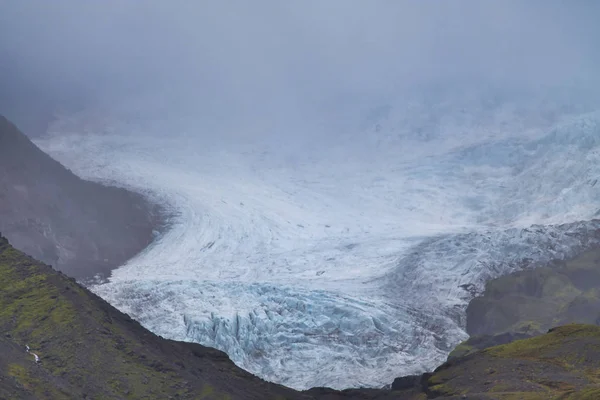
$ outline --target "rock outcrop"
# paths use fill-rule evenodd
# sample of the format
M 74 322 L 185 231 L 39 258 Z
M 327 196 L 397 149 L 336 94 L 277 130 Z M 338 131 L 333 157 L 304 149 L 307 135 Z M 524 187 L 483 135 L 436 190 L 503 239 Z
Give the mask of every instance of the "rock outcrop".
M 475 298 L 469 303 L 467 310 L 467 331 L 471 336 L 504 334 L 508 332 L 533 335 L 545 332 L 552 327 L 572 323 L 598 324 L 600 320 L 600 248 L 583 253 L 570 261 L 556 261 L 547 266 L 521 271 L 492 280 L 487 283 L 483 296 Z

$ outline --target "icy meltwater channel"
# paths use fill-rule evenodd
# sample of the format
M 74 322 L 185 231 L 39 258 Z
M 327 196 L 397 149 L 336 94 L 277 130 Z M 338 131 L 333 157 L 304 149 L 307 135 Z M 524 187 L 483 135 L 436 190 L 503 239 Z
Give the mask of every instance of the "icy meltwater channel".
M 530 262 L 568 256 L 596 242 L 589 233 L 598 226 L 592 220 L 600 203 L 600 114 L 592 113 L 563 119 L 529 136 L 521 132 L 497 138 L 483 138 L 477 132 L 454 146 L 436 138 L 358 145 L 346 150 L 347 143 L 359 141 L 359 137 L 330 146 L 313 146 L 310 151 L 263 145 L 249 141 L 233 145 L 202 140 L 194 134 L 153 134 L 113 121 L 109 129 L 86 126 L 76 116 L 57 125 L 53 133 L 36 143 L 82 177 L 120 185 L 144 193 L 165 205 L 173 214 L 170 229 L 158 237 L 155 243 L 93 290 L 158 334 L 172 339 L 192 341 L 224 350 L 240 366 L 268 380 L 302 389 L 314 386 L 346 387 L 386 385 L 395 377 L 436 367 L 458 341 L 464 339 L 464 308 L 475 291 L 482 289 L 485 280 L 522 267 Z M 373 157 L 362 157 L 360 151 L 370 146 Z

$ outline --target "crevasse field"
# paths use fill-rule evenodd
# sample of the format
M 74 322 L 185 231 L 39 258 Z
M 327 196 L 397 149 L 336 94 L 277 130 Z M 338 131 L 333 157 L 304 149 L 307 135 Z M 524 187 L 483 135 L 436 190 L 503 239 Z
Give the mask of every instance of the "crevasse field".
M 142 192 L 171 212 L 170 224 L 145 251 L 92 286 L 94 291 L 159 335 L 173 339 L 197 342 L 226 351 L 237 365 L 265 379 L 301 389 L 317 386 L 346 387 L 387 385 L 396 377 L 435 368 L 465 335 L 465 306 L 490 278 L 558 257 L 565 258 L 595 243 L 600 193 L 600 110 L 593 101 L 550 95 L 523 96 L 473 92 L 448 95 L 414 96 L 361 108 L 343 125 L 323 124 L 311 132 L 292 127 L 253 135 L 209 128 L 192 117 L 143 112 L 143 102 L 117 103 L 60 116 L 46 136 L 37 140 L 39 146 L 81 176 Z

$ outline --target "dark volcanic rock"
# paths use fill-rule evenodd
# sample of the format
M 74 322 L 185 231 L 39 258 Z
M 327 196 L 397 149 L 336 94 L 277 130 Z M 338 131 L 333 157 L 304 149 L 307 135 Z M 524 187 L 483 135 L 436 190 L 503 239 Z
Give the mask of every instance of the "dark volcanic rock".
M 384 389 L 348 389 L 340 391 L 328 388 L 318 387 L 320 388 L 313 388 L 304 392 L 308 395 L 312 396 L 317 399 L 324 400 L 346 400 L 350 399 L 361 400 L 386 400 L 390 399 L 403 400 L 409 400 L 413 399 L 414 392 L 396 392 Z
M 402 390 L 415 388 L 420 386 L 421 379 L 421 375 L 410 375 L 408 376 L 400 377 L 395 379 L 392 384 L 391 389 L 394 390 Z
M 0 230 L 18 248 L 75 278 L 86 278 L 98 273 L 106 274 L 113 268 L 121 264 L 147 246 L 153 238 L 153 231 L 158 223 L 158 209 L 150 205 L 142 196 L 114 187 L 109 187 L 80 179 L 38 148 L 8 120 L 0 115 Z

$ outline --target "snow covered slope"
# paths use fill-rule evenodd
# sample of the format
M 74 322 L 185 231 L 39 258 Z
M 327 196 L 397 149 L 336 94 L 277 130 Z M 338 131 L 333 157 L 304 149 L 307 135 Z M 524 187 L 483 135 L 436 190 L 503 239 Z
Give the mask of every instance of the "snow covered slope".
M 61 118 L 49 135 L 36 143 L 81 176 L 124 186 L 144 193 L 167 206 L 174 212 L 171 228 L 150 247 L 93 288 L 97 293 L 162 336 L 195 342 L 225 350 L 238 365 L 266 379 L 297 388 L 328 385 L 336 388 L 388 385 L 394 377 L 436 367 L 458 341 L 464 339 L 464 310 L 468 301 L 489 278 L 556 257 L 566 257 L 598 241 L 598 222 L 590 221 L 598 211 L 600 168 L 600 114 L 589 107 L 565 107 L 541 102 L 489 104 L 475 96 L 464 100 L 401 102 L 375 109 L 362 120 L 362 130 L 338 132 L 324 139 L 290 142 L 247 136 L 238 140 L 195 132 L 191 121 L 139 121 L 111 112 L 90 110 Z

